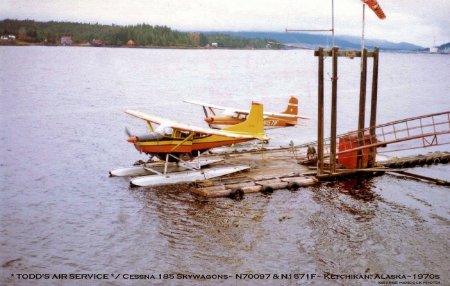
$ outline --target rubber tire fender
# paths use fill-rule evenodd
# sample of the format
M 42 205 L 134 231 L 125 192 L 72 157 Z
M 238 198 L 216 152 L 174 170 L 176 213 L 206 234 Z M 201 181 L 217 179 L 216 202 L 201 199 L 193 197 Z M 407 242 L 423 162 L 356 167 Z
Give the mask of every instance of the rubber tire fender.
M 296 191 L 298 190 L 300 186 L 299 183 L 295 182 L 291 182 L 287 185 L 287 189 L 292 191 Z
M 229 195 L 230 198 L 236 200 L 242 200 L 244 197 L 244 190 L 243 192 L 242 188 L 236 188 L 232 190 Z
M 263 186 L 261 190 L 261 192 L 265 194 L 269 194 L 273 193 L 274 190 L 272 186 Z

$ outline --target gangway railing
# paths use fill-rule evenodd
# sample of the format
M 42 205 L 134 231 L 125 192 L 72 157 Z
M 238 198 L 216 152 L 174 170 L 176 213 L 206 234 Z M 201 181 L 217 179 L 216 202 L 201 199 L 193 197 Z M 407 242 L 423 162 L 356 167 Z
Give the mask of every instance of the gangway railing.
M 356 140 L 347 140 L 346 143 L 350 146 L 346 146 L 346 150 L 339 148 L 337 154 L 341 154 L 373 147 L 384 146 L 390 144 L 417 139 L 421 139 L 422 148 L 439 145 L 450 144 L 449 138 L 444 138 L 440 135 L 450 134 L 450 111 L 437 113 L 415 117 L 399 120 L 375 126 L 374 135 L 370 135 L 370 128 L 366 128 L 360 131 L 353 131 L 337 136 L 338 144 L 345 138 L 356 138 Z M 364 141 L 358 140 L 358 136 L 364 134 Z
M 408 118 L 378 125 L 371 132 L 371 128 L 367 128 L 360 130 L 353 131 L 342 134 L 336 136 L 337 140 L 337 150 L 336 155 L 344 154 L 357 151 L 368 152 L 370 148 L 374 148 L 411 140 L 420 140 L 420 146 L 413 146 L 402 149 L 411 149 L 450 144 L 450 136 L 444 136 L 450 133 L 450 111 L 437 113 Z M 325 149 L 323 154 L 330 155 L 330 138 L 324 138 L 324 145 Z M 305 147 L 309 145 L 317 145 L 317 141 L 296 146 L 297 148 Z

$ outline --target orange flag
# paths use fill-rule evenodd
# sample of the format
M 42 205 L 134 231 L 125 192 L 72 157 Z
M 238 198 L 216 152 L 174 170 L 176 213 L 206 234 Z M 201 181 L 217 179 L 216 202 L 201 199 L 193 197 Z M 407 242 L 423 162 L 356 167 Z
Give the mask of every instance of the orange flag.
M 386 17 L 383 11 L 379 5 L 376 0 L 360 0 L 369 6 L 371 10 L 373 10 L 376 15 L 381 19 L 385 19 Z

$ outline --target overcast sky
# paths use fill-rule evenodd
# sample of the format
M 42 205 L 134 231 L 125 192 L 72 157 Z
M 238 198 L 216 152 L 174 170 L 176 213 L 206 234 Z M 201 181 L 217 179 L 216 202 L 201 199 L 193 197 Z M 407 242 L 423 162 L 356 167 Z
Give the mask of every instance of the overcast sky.
M 0 0 L 0 19 L 31 19 L 41 21 L 71 21 L 107 24 L 129 24 L 146 23 L 154 25 L 165 25 L 181 31 L 267 31 L 284 32 L 286 28 L 293 29 L 325 29 L 331 27 L 331 0 Z M 395 42 L 408 42 L 425 46 L 450 42 L 450 0 L 377 0 L 388 18 L 380 21 L 371 10 L 366 9 L 366 38 L 383 39 Z M 361 36 L 362 3 L 360 0 L 335 0 L 335 27 L 337 35 L 346 35 Z

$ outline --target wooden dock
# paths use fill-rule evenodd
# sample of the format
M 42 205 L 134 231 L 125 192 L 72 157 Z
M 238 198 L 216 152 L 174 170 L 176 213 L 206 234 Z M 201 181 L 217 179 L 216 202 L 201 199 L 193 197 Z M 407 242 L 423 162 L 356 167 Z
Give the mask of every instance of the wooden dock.
M 280 148 L 246 149 L 237 150 L 232 148 L 223 149 L 218 152 L 212 152 L 205 157 L 219 157 L 225 160 L 215 164 L 215 166 L 239 164 L 245 164 L 251 166 L 250 170 L 224 177 L 211 180 L 197 182 L 192 185 L 191 192 L 197 195 L 208 198 L 229 197 L 236 199 L 242 198 L 245 194 L 261 192 L 264 193 L 270 193 L 276 190 L 296 190 L 302 187 L 312 186 L 322 181 L 349 176 L 357 176 L 361 174 L 381 174 L 387 172 L 397 172 L 404 168 L 441 163 L 448 163 L 450 160 L 450 153 L 446 152 L 438 152 L 400 158 L 394 158 L 386 161 L 378 162 L 373 168 L 359 169 L 342 169 L 339 165 L 336 173 L 328 175 L 326 170 L 324 174 L 317 175 L 317 170 L 315 166 L 308 166 L 300 163 L 306 161 L 306 150 L 289 147 Z
M 234 151 L 214 153 L 207 156 L 220 156 L 225 160 L 216 166 L 224 165 L 243 164 L 251 166 L 249 171 L 231 175 L 227 177 L 208 181 L 197 182 L 190 192 L 205 197 L 230 197 L 237 198 L 241 197 L 245 194 L 258 192 L 269 193 L 275 190 L 284 189 L 296 190 L 301 187 L 317 184 L 318 180 L 314 176 L 315 172 L 310 170 L 307 166 L 302 165 L 298 163 L 298 159 L 305 157 L 300 157 L 292 152 L 291 148 L 281 148 L 265 149 L 256 150 Z

